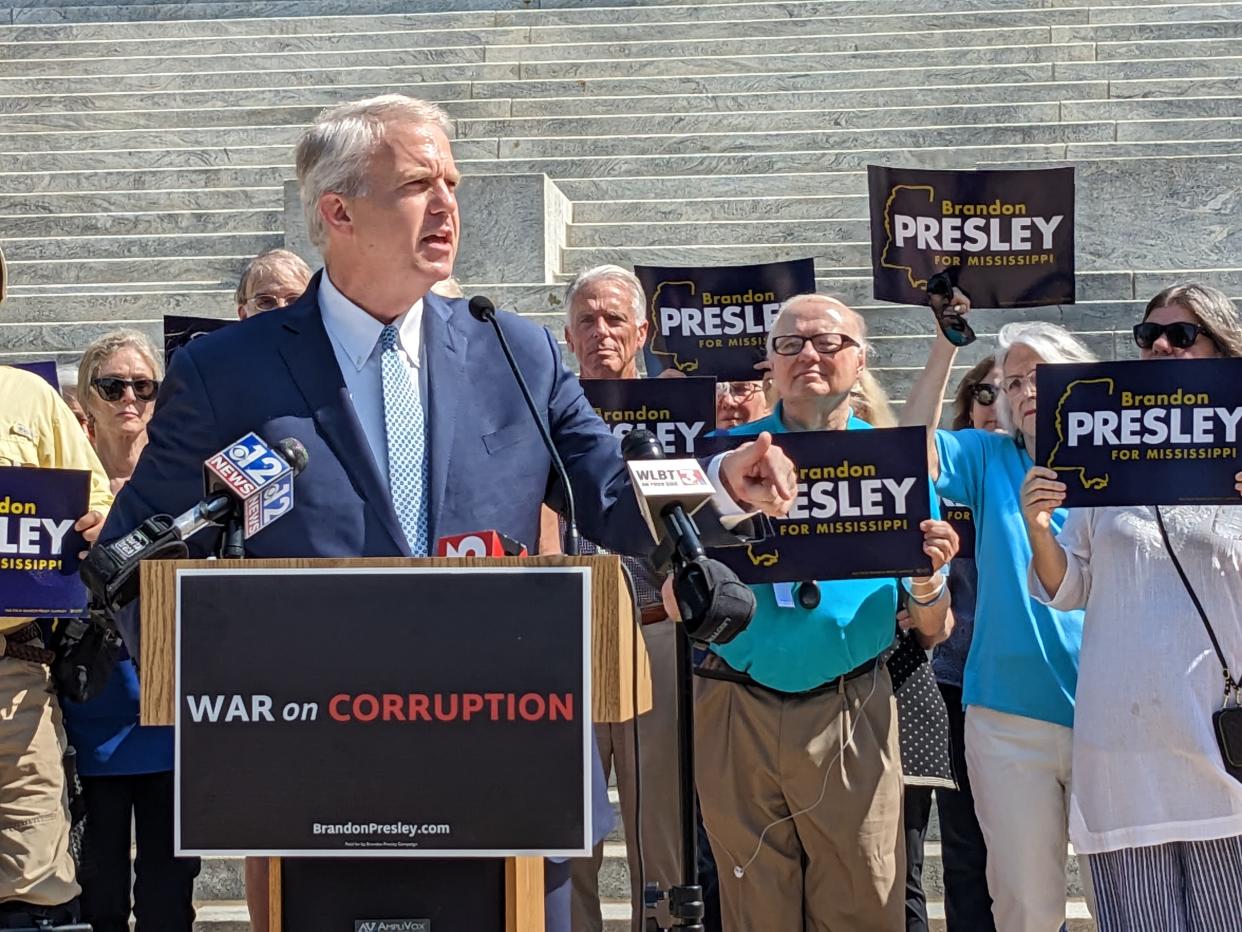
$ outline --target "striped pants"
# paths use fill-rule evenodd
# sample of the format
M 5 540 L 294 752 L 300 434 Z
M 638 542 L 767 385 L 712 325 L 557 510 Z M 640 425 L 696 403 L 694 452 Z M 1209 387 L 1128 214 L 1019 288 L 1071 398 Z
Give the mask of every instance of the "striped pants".
M 1238 932 L 1242 927 L 1242 836 L 1202 842 L 1179 842 L 1156 846 L 1126 849 L 1088 856 L 1096 902 L 1095 916 L 1100 932 Z

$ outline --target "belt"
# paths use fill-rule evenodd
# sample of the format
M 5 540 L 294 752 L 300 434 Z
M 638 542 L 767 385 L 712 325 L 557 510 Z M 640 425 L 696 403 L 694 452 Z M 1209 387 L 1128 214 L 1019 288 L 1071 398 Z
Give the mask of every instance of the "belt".
M 642 606 L 640 610 L 640 620 L 642 625 L 647 625 L 657 623 L 668 620 L 669 616 L 662 603 L 653 603 Z
M 704 678 L 730 682 L 740 685 L 757 688 L 779 696 L 793 698 L 807 698 L 838 691 L 844 683 L 871 672 L 888 657 L 886 651 L 849 671 L 818 686 L 804 691 L 791 692 L 777 689 L 766 685 L 755 680 L 747 674 L 734 669 L 715 655 L 710 654 L 694 671 L 694 675 Z
M 37 624 L 31 623 L 21 628 L 3 635 L 3 656 L 49 666 L 53 663 L 56 654 L 42 646 L 42 636 Z

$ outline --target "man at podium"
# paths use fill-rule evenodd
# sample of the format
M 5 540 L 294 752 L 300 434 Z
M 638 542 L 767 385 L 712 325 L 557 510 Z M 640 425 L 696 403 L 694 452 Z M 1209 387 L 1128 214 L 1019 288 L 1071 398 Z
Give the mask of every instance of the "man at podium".
M 541 503 L 563 509 L 562 489 L 549 480 L 551 461 L 493 332 L 472 319 L 465 301 L 431 294 L 431 286 L 451 275 L 461 232 L 455 192 L 460 178 L 449 144 L 450 121 L 438 106 L 400 95 L 387 95 L 326 110 L 306 132 L 296 151 L 297 174 L 310 237 L 326 260 L 300 299 L 280 314 L 262 315 L 194 342 L 176 355 L 162 387 L 141 461 L 117 500 L 101 539 L 111 542 L 155 513 L 178 514 L 200 498 L 204 460 L 252 430 L 271 443 L 290 436 L 304 444 L 309 463 L 297 480 L 294 509 L 245 543 L 247 557 L 423 556 L 438 538 L 487 525 L 535 549 Z M 616 440 L 594 414 L 549 332 L 512 314 L 497 315 L 539 412 L 567 469 L 584 535 L 617 552 L 640 554 L 651 550 L 651 537 L 634 497 Z M 794 500 L 794 469 L 767 437 L 725 456 L 720 469 L 722 489 L 746 510 L 783 514 Z M 213 552 L 219 532 L 200 534 L 190 541 L 191 557 Z M 121 625 L 132 654 L 137 652 L 137 615 L 131 612 Z M 568 928 L 568 920 L 558 916 L 548 928 Z

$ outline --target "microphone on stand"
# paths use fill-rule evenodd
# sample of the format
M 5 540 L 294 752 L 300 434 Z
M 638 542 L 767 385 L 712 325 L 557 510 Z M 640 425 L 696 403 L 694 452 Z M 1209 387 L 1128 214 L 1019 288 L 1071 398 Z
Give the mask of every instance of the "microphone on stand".
M 534 420 L 542 441 L 549 454 L 553 467 L 564 490 L 566 508 L 565 517 L 564 551 L 567 555 L 576 556 L 580 554 L 580 537 L 577 525 L 573 493 L 565 467 L 531 394 L 527 383 L 514 357 L 510 346 L 498 322 L 494 303 L 485 296 L 477 295 L 469 299 L 468 306 L 471 315 L 480 322 L 486 322 L 492 325 L 507 362 L 517 382 L 525 402 Z

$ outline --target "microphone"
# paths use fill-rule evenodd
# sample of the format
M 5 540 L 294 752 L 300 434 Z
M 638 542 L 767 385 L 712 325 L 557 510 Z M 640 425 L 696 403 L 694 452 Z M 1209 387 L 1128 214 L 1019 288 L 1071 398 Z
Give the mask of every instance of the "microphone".
M 673 589 L 687 634 L 699 642 L 727 644 L 749 625 L 756 607 L 754 593 L 724 564 L 707 557 L 691 513 L 712 497 L 714 490 L 696 461 L 666 460 L 663 448 L 654 435 L 647 430 L 633 430 L 622 439 L 622 454 L 629 463 L 665 460 L 661 469 L 644 472 L 641 467 L 630 466 L 636 493 L 650 525 L 652 512 L 658 512 L 663 521 L 671 549 L 670 559 L 674 570 Z M 704 498 L 702 485 L 708 489 Z
M 580 554 L 580 537 L 577 525 L 573 493 L 567 471 L 536 405 L 507 340 L 497 320 L 495 306 L 488 297 L 477 295 L 469 299 L 468 306 L 469 312 L 477 321 L 490 323 L 495 332 L 503 353 L 519 387 L 525 402 L 534 420 L 542 441 L 550 456 L 551 462 L 564 491 L 566 528 L 563 541 L 564 551 L 567 555 L 575 556 Z
M 492 557 L 515 556 L 524 557 L 529 555 L 525 545 L 495 530 L 485 530 L 440 537 L 435 549 L 435 555 L 439 557 Z
M 187 540 L 205 528 L 225 522 L 235 523 L 246 539 L 293 508 L 293 478 L 305 468 L 309 458 L 304 446 L 294 438 L 286 438 L 270 449 L 255 433 L 248 434 L 204 462 L 206 496 L 183 514 L 173 517 L 162 514 L 154 515 L 124 536 L 108 544 L 94 546 L 80 566 L 80 576 L 93 598 L 108 612 L 115 612 L 138 597 L 138 565 L 144 559 L 182 559 L 188 555 Z

